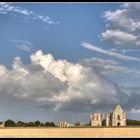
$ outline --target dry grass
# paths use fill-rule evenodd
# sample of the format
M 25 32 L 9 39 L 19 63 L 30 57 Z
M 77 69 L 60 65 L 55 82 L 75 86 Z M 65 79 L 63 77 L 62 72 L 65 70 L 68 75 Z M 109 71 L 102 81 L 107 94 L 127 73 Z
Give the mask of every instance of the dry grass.
M 19 138 L 25 137 L 23 138 L 32 137 L 47 137 L 45 138 L 54 137 L 60 137 L 58 138 L 67 137 L 71 138 L 74 137 L 85 137 L 83 138 L 90 137 L 140 137 L 140 128 L 1 128 L 0 131 L 0 135 L 1 139 L 3 136 L 4 138 L 9 137 L 21 137 Z

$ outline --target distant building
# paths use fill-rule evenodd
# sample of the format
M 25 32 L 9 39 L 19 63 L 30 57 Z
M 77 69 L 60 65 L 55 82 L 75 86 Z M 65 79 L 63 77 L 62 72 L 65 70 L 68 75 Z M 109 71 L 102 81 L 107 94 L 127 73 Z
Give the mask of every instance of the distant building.
M 59 127 L 70 127 L 71 126 L 68 122 L 64 121 L 61 121 L 59 125 Z
M 102 114 L 100 113 L 94 113 L 90 115 L 91 125 L 92 126 L 102 126 Z
M 0 127 L 5 127 L 5 123 L 4 122 L 0 122 Z
M 106 126 L 126 126 L 126 114 L 123 110 L 121 106 L 118 104 L 114 110 L 114 111 L 110 113 L 110 112 L 105 113 L 105 118 Z M 102 122 L 103 118 L 102 117 L 102 113 L 94 113 L 90 115 L 91 125 L 92 126 L 102 126 Z

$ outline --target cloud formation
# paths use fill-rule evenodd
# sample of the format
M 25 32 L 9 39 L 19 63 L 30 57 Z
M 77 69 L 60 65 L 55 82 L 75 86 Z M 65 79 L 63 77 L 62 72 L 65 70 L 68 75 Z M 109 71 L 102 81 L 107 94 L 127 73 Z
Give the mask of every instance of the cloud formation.
M 15 57 L 12 65 L 12 69 L 7 69 L 4 65 L 0 65 L 0 94 L 2 95 L 3 93 L 10 98 L 12 96 L 18 100 L 23 100 L 35 103 L 38 108 L 43 108 L 49 110 L 59 111 L 59 110 L 63 111 L 82 112 L 88 112 L 98 110 L 103 111 L 110 108 L 116 104 L 120 103 L 125 106 L 129 104 L 130 97 L 135 99 L 135 94 L 131 95 L 131 96 L 122 92 L 118 86 L 118 85 L 109 80 L 98 71 L 96 69 L 92 68 L 76 63 L 71 63 L 65 60 L 55 60 L 51 54 L 45 54 L 40 50 L 30 56 L 31 63 L 24 65 L 19 57 Z M 128 109 L 134 108 L 137 104 L 137 99 L 135 104 Z M 113 64 L 117 64 L 114 62 L 109 61 L 106 63 Z
M 122 31 L 121 31 L 117 29 L 115 30 L 106 30 L 106 31 L 102 33 L 102 37 L 104 40 L 111 41 L 118 45 L 129 44 L 130 46 L 130 44 L 138 46 L 139 45 L 140 45 L 139 37 L 136 36 L 132 34 Z
M 22 8 L 18 6 L 14 6 L 10 3 L 0 2 L 0 14 L 4 14 L 17 15 L 21 15 L 25 17 L 27 18 L 25 19 L 29 19 L 29 18 L 34 20 L 38 20 L 48 24 L 58 24 L 61 22 L 57 21 L 54 21 L 50 18 L 52 17 L 41 15 L 36 14 L 35 12 L 27 9 Z
M 29 53 L 33 53 L 34 52 L 33 45 L 30 41 L 18 40 L 11 40 L 12 43 L 14 43 L 14 46 L 19 49 L 25 51 Z
M 116 61 L 112 60 L 105 60 L 98 58 L 92 58 L 90 59 L 86 58 L 79 61 L 79 63 L 83 66 L 89 67 L 98 71 L 103 75 L 106 76 L 115 76 L 116 74 L 121 75 L 127 74 L 131 74 L 135 75 L 140 76 L 140 71 L 135 69 L 135 68 L 132 69 L 131 67 L 131 69 L 127 67 L 120 65 L 120 63 Z
M 114 11 L 105 11 L 103 15 L 103 16 L 106 20 L 107 23 L 106 26 L 108 29 L 104 32 L 102 34 L 102 38 L 105 40 L 113 42 L 114 44 L 121 45 L 127 45 L 140 46 L 140 19 L 139 15 L 140 9 L 140 3 L 125 3 L 121 5 L 121 8 Z
M 109 51 L 103 49 L 90 44 L 86 42 L 82 42 L 81 44 L 83 47 L 91 50 L 94 51 L 107 55 L 113 57 L 123 60 L 129 61 L 133 61 L 140 62 L 140 58 L 133 57 L 125 55 L 119 53 L 113 52 L 109 50 Z

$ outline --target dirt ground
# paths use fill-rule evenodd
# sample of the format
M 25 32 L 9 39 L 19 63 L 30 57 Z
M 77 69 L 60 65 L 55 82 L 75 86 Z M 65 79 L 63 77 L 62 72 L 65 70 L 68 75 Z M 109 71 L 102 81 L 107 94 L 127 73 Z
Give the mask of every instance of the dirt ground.
M 64 137 L 71 138 L 82 137 L 84 138 L 89 137 L 89 138 L 96 137 L 100 137 L 98 138 L 105 137 L 139 137 L 140 139 L 140 128 L 135 128 L 137 127 L 131 128 L 127 128 L 128 127 L 124 128 L 0 128 L 0 137 L 2 138 L 13 137 L 17 138 L 16 137 L 24 138 L 31 137 L 43 137 L 47 138 L 52 137 L 62 138 Z

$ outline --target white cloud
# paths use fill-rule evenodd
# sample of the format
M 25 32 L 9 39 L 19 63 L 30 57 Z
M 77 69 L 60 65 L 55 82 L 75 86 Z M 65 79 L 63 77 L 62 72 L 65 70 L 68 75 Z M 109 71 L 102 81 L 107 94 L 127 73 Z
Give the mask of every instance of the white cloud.
M 21 101 L 19 102 L 25 101 L 34 104 L 40 108 L 57 111 L 68 111 L 77 112 L 79 111 L 84 112 L 88 112 L 92 111 L 97 110 L 103 111 L 110 108 L 116 104 L 120 103 L 124 106 L 128 106 L 128 110 L 135 108 L 139 105 L 138 94 L 131 94 L 133 95 L 124 94 L 120 89 L 117 84 L 113 83 L 104 76 L 100 74 L 100 71 L 97 72 L 95 68 L 85 67 L 80 64 L 76 63 L 71 63 L 65 60 L 55 60 L 51 54 L 45 54 L 40 50 L 30 56 L 31 63 L 24 65 L 19 57 L 15 57 L 11 69 L 7 69 L 4 65 L 0 65 L 0 95 L 5 95 L 7 100 L 9 100 L 13 97 Z M 116 61 L 106 61 L 105 63 L 109 65 L 117 65 Z M 134 104 L 128 104 L 133 100 Z M 1 96 L 2 101 L 3 96 Z
M 124 54 L 128 53 L 139 52 L 140 52 L 140 50 L 136 49 L 119 49 L 111 48 L 110 51 Z
M 7 73 L 7 70 L 5 66 L 4 65 L 0 65 L 0 76 L 1 76 L 6 73 Z
M 132 34 L 118 30 L 106 30 L 106 31 L 102 33 L 102 37 L 103 39 L 108 41 L 112 41 L 116 44 L 118 45 L 129 44 L 131 43 L 133 45 L 139 45 L 139 39 L 137 39 L 137 37 Z
M 139 38 L 140 32 L 140 19 L 139 15 L 140 9 L 140 3 L 126 3 L 121 5 L 121 8 L 114 11 L 105 11 L 103 15 L 103 16 L 106 20 L 107 24 L 106 23 L 108 29 L 104 32 L 102 34 L 103 39 L 112 41 L 113 42 L 118 45 L 122 45 L 125 44 L 130 45 L 128 44 L 135 46 L 139 46 L 140 44 Z
M 14 14 L 19 15 L 17 14 L 22 15 L 24 15 L 22 16 L 29 18 L 30 16 L 30 19 L 39 20 L 45 23 L 50 24 L 58 24 L 58 21 L 56 21 L 56 22 L 51 19 L 51 17 L 42 15 L 39 15 L 37 14 L 33 11 L 26 9 L 23 8 L 18 6 L 14 6 L 10 3 L 3 3 L 3 1 L 0 5 L 0 14 L 12 14 L 10 15 Z
M 14 43 L 14 46 L 19 49 L 25 51 L 29 53 L 33 53 L 34 52 L 33 45 L 30 41 L 18 40 L 11 40 L 12 43 Z
M 32 63 L 25 65 L 21 62 L 20 57 L 16 57 L 13 62 L 11 70 L 6 69 L 2 64 L 0 67 L 0 94 L 4 93 L 8 96 L 14 96 L 15 98 L 29 101 L 37 103 L 39 106 L 43 105 L 46 109 L 57 110 L 78 111 L 90 111 L 102 106 L 102 110 L 106 108 L 106 106 L 113 105 L 120 102 L 126 102 L 127 96 L 121 92 L 118 86 L 103 76 L 98 72 L 96 70 L 85 67 L 77 63 L 71 63 L 65 60 L 55 60 L 51 54 L 45 54 L 41 51 L 38 51 L 30 56 L 31 62 Z
M 140 6 L 139 7 L 140 3 L 129 3 L 128 5 L 130 6 L 124 6 L 124 8 L 122 9 L 118 9 L 115 11 L 106 11 L 104 14 L 104 18 L 105 16 L 106 20 L 111 22 L 110 25 L 111 23 L 110 27 L 111 26 L 125 30 L 132 32 L 136 31 L 136 30 L 140 29 L 140 21 L 138 15 L 140 13 L 138 13 L 140 10 L 138 10 Z
M 122 60 L 131 61 L 135 61 L 140 62 L 140 58 L 133 57 L 129 56 L 114 52 L 105 50 L 101 48 L 94 46 L 86 42 L 82 42 L 82 44 L 81 45 L 85 48 L 98 52 L 109 56 L 117 58 Z
M 32 51 L 30 47 L 25 45 L 16 45 L 17 48 L 23 50 L 27 52 L 32 53 Z

